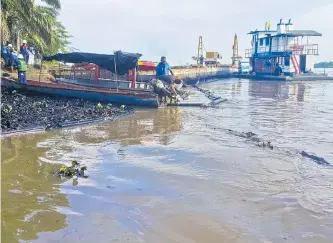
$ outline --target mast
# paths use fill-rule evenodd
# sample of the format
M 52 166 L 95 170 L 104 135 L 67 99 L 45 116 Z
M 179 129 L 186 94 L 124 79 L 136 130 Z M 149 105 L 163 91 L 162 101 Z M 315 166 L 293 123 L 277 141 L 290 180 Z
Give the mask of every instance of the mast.
M 203 45 L 202 36 L 199 36 L 198 50 L 197 59 L 197 64 L 200 64 L 200 57 L 203 56 Z

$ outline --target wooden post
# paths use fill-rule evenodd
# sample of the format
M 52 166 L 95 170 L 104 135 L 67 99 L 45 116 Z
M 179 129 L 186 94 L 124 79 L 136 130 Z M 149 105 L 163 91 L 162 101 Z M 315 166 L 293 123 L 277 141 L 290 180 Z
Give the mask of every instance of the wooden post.
M 95 65 L 95 78 L 94 76 L 95 83 L 98 83 L 98 79 L 100 78 L 100 67 L 97 65 Z
M 39 76 L 39 83 L 41 80 L 41 76 L 43 65 L 43 58 L 41 61 L 40 71 Z
M 131 88 L 133 88 L 134 89 L 136 85 L 136 68 L 133 68 L 131 71 L 131 82 L 132 80 L 131 84 Z

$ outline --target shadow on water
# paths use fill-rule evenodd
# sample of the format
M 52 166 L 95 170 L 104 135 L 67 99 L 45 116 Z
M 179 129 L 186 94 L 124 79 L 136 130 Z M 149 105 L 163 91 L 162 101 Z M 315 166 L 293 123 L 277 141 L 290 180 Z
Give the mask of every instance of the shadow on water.
M 36 134 L 27 136 L 5 138 L 1 140 L 1 178 L 2 182 L 1 186 L 1 202 L 2 206 L 1 219 L 2 223 L 1 238 L 1 242 L 9 242 L 30 241 L 38 238 L 38 233 L 45 231 L 55 231 L 65 227 L 65 216 L 57 211 L 57 207 L 68 207 L 69 203 L 65 195 L 59 193 L 59 186 L 57 185 L 60 181 L 55 179 L 49 172 L 53 170 L 53 166 L 46 163 L 40 163 L 38 159 L 46 150 L 37 148 L 36 144 L 46 138 L 48 134 Z

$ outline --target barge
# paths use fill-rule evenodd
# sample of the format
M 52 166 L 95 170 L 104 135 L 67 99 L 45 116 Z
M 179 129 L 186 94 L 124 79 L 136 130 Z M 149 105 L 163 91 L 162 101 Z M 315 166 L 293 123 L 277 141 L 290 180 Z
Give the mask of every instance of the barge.
M 317 44 L 311 42 L 310 37 L 318 37 L 323 35 L 315 30 L 295 30 L 290 19 L 287 23 L 283 23 L 281 19 L 277 26 L 276 30 L 270 30 L 270 22 L 266 23 L 264 30 L 255 30 L 248 33 L 248 34 L 252 35 L 251 48 L 245 50 L 245 58 L 248 58 L 251 66 L 251 71 L 249 75 L 238 75 L 238 77 L 261 80 L 291 81 L 306 80 L 332 80 L 333 77 L 325 75 L 319 75 L 313 74 L 314 68 L 314 58 L 319 55 L 319 49 Z

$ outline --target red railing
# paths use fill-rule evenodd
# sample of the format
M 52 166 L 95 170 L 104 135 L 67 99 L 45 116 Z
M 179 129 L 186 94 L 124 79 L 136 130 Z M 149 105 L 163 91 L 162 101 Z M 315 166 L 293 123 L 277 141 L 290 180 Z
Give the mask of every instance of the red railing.
M 272 46 L 271 51 L 269 47 L 270 46 L 258 47 L 257 49 L 257 53 L 261 53 L 278 52 L 292 52 L 293 55 L 319 55 L 319 53 L 318 44 L 310 44 L 306 45 L 296 44 L 291 44 L 289 45 L 284 45 Z M 250 58 L 253 54 L 253 49 L 246 49 L 245 52 L 245 56 L 246 58 Z

